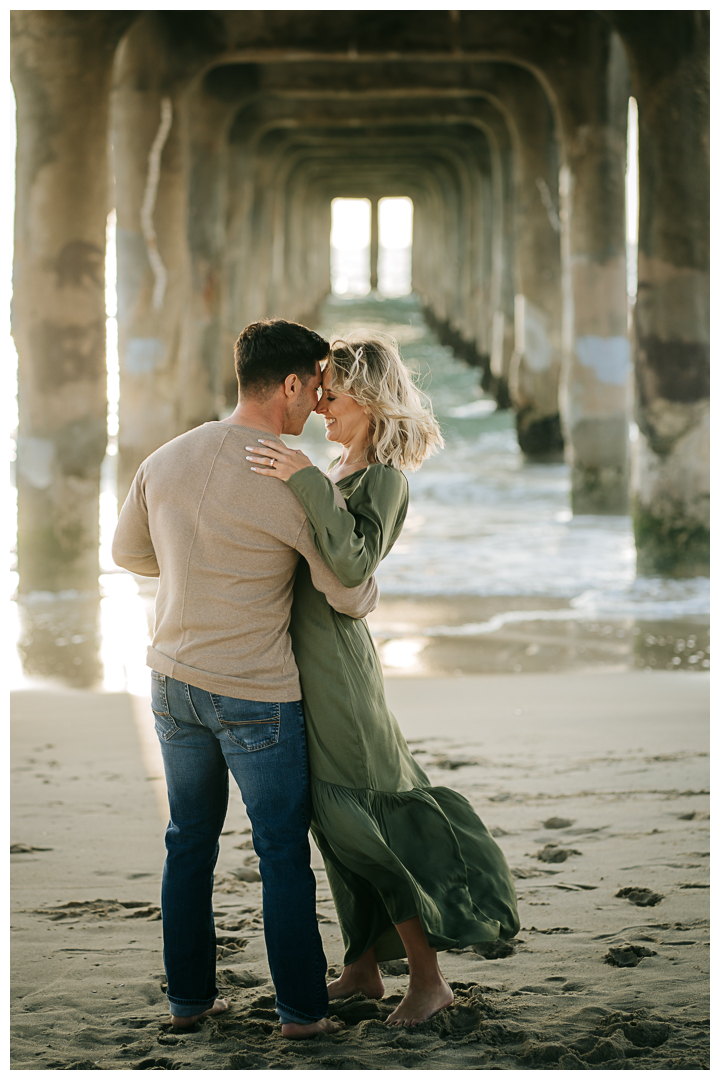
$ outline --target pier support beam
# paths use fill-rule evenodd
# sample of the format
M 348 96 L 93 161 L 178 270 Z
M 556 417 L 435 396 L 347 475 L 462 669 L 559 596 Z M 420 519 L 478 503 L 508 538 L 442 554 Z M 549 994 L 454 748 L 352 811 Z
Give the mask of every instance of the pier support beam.
M 560 203 L 558 186 L 559 166 L 559 140 L 555 118 L 545 92 L 536 79 L 524 69 L 501 65 L 496 76 L 499 96 L 508 112 L 514 135 L 515 167 L 514 278 L 516 290 L 514 306 L 514 346 L 509 373 L 510 394 L 515 411 L 518 443 L 526 459 L 537 461 L 562 461 L 564 454 L 558 400 L 562 361 L 563 306 Z
M 190 428 L 218 416 L 221 411 L 235 407 L 236 385 L 229 401 L 225 398 L 222 375 L 224 358 L 232 362 L 232 341 L 224 340 L 222 320 L 226 289 L 225 260 L 227 245 L 227 132 L 232 106 L 209 95 L 201 85 L 188 95 L 188 215 L 187 234 L 189 251 L 191 299 L 187 354 L 191 368 L 179 389 L 179 415 L 183 428 Z
M 565 163 L 561 172 L 561 192 L 569 227 L 567 236 L 566 359 L 561 398 L 572 472 L 572 509 L 580 514 L 622 514 L 628 511 L 630 474 L 629 431 L 632 378 L 631 354 L 627 326 L 627 293 L 625 239 L 625 185 L 629 75 L 623 47 L 617 34 L 597 35 L 583 74 L 579 70 L 573 100 L 564 102 Z
M 646 19 L 653 13 L 617 13 L 617 26 L 628 43 L 633 71 L 633 87 L 638 101 L 640 197 L 638 292 L 635 314 L 636 413 L 639 430 L 633 489 L 633 509 L 639 573 L 694 577 L 709 574 L 709 303 L 709 11 L 663 12 L 661 23 L 650 36 Z
M 118 293 L 118 327 L 120 371 L 118 494 L 121 503 L 141 462 L 154 450 L 186 429 L 181 404 L 206 388 L 195 386 L 190 365 L 192 287 L 188 238 L 188 162 L 186 102 L 180 86 L 168 77 L 163 35 L 152 19 L 136 24 L 119 47 L 116 63 L 113 102 L 113 142 L 117 211 Z
M 12 76 L 17 102 L 18 133 L 13 316 L 13 333 L 19 355 L 18 540 L 21 595 L 38 591 L 96 593 L 98 586 L 98 510 L 100 470 L 106 447 L 105 282 L 104 265 L 109 193 L 107 138 L 112 57 L 117 41 L 133 18 L 132 13 L 108 12 L 13 11 L 12 16 L 13 50 Z

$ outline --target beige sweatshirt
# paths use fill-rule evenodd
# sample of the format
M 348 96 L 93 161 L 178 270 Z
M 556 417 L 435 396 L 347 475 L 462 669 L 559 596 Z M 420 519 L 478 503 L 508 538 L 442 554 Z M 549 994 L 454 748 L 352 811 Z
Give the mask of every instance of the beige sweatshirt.
M 136 574 L 159 578 L 153 640 L 147 654 L 148 665 L 163 674 L 220 695 L 259 701 L 293 701 L 302 696 L 288 629 L 294 576 L 300 554 L 308 561 L 313 582 L 337 611 L 360 619 L 375 608 L 379 594 L 373 577 L 357 588 L 345 588 L 323 562 L 312 543 L 303 506 L 287 485 L 277 479 L 252 473 L 244 448 L 274 434 L 223 422 L 209 422 L 182 435 L 156 450 L 140 467 L 121 512 L 113 544 L 114 562 Z

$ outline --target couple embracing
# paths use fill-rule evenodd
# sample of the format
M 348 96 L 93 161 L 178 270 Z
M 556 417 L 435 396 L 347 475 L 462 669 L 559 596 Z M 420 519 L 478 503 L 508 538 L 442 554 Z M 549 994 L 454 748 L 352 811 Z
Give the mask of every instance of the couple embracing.
M 114 561 L 136 574 L 159 578 L 153 641 L 148 652 L 156 728 L 162 749 L 170 807 L 162 888 L 164 958 L 172 1023 L 179 1028 L 228 1009 L 215 984 L 216 949 L 212 907 L 213 873 L 228 802 L 228 771 L 234 775 L 247 810 L 262 879 L 264 935 L 283 1036 L 299 1039 L 342 1027 L 327 1017 L 329 1001 L 359 993 L 379 999 L 385 993 L 378 962 L 407 956 L 410 975 L 407 993 L 386 1023 L 405 1027 L 420 1023 L 451 1003 L 453 996 L 438 967 L 436 951 L 512 937 L 519 929 L 514 884 L 501 851 L 463 795 L 433 785 L 413 758 L 386 703 L 380 663 L 364 618 L 378 603 L 373 573 L 399 536 L 409 503 L 405 470 L 414 470 L 443 442 L 428 403 L 415 386 L 394 342 L 377 334 L 354 334 L 331 344 L 300 324 L 272 318 L 246 326 L 234 346 L 240 403 L 228 419 L 204 424 L 163 445 L 141 465 L 120 515 L 113 547 Z M 343 974 L 330 985 L 315 909 L 315 880 L 310 865 L 309 829 L 323 857 L 345 945 Z M 300 434 L 312 410 L 325 417 L 327 438 L 341 451 L 325 475 L 300 451 L 286 448 L 279 437 Z

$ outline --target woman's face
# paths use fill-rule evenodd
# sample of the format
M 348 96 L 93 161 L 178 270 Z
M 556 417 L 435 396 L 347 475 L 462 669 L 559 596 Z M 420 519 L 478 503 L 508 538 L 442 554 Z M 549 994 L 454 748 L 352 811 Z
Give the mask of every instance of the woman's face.
M 369 443 L 369 418 L 364 408 L 348 395 L 332 392 L 331 374 L 327 368 L 323 374 L 321 394 L 315 411 L 324 417 L 326 428 L 326 439 L 337 442 L 345 446 L 355 443 Z

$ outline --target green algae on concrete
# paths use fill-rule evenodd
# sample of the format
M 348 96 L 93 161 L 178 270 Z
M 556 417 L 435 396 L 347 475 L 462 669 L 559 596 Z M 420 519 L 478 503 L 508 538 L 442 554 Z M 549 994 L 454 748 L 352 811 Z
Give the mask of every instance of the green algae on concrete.
M 628 472 L 626 468 L 610 466 L 583 466 L 572 464 L 572 481 L 571 506 L 574 514 L 592 514 L 615 515 L 627 513 L 628 503 Z
M 636 500 L 633 512 L 633 520 L 637 554 L 637 573 L 644 576 L 691 577 L 708 576 L 710 563 L 710 529 L 699 522 L 688 519 L 678 507 L 675 513 L 659 517 L 644 508 Z

